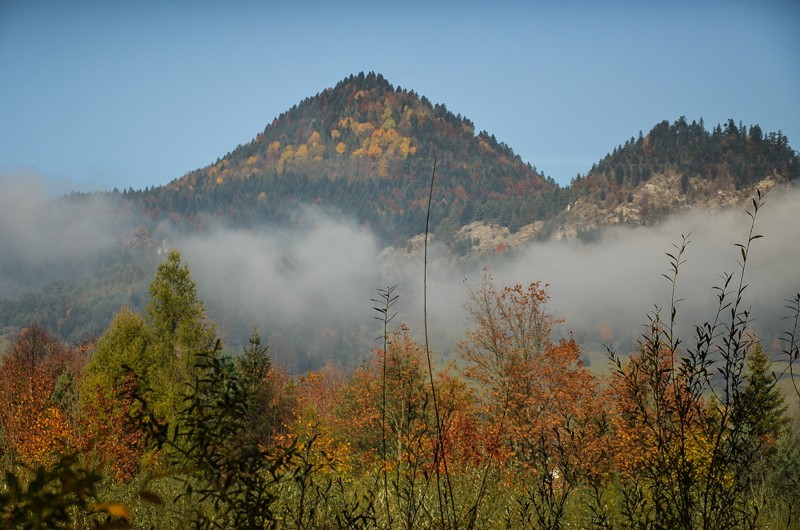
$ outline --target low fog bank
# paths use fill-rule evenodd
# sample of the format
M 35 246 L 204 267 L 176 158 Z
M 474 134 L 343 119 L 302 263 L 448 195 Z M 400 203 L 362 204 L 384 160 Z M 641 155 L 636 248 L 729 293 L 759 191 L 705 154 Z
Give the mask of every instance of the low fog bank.
M 750 220 L 743 209 L 715 214 L 694 210 L 653 227 L 615 227 L 604 230 L 597 242 L 561 241 L 531 243 L 503 256 L 488 257 L 468 264 L 455 258 L 447 248 L 433 240 L 429 246 L 428 281 L 428 321 L 433 347 L 447 358 L 469 324 L 464 307 L 468 296 L 466 283 L 476 289 L 487 265 L 497 287 L 540 280 L 549 285 L 551 312 L 566 320 L 559 333 L 571 333 L 596 355 L 607 345 L 627 352 L 640 336 L 648 316 L 657 306 L 663 308 L 662 316 L 668 317 L 672 285 L 661 275 L 670 273 L 666 251 L 674 254 L 683 234 L 690 236 L 677 281 L 679 332 L 689 343 L 695 324 L 714 318 L 717 297 L 713 287 L 721 284 L 721 273 L 738 273 L 739 250 L 733 244 L 746 242 Z M 220 229 L 181 241 L 180 246 L 211 308 L 223 308 L 225 321 L 235 311 L 269 333 L 270 329 L 305 322 L 321 327 L 338 325 L 360 330 L 369 339 L 381 333 L 371 299 L 377 297 L 377 289 L 397 285 L 396 323 L 408 323 L 417 339 L 423 340 L 423 288 L 424 266 L 422 252 L 382 251 L 376 239 L 360 226 L 307 209 L 297 214 L 305 220 L 301 228 L 283 229 L 260 228 L 245 232 Z M 745 306 L 752 309 L 755 330 L 773 333 L 779 328 L 785 300 L 799 291 L 800 226 L 795 215 L 800 193 L 796 191 L 768 196 L 757 218 L 757 232 L 765 237 L 754 241 L 747 267 Z M 339 352 L 349 359 L 363 357 L 368 352 Z M 764 337 L 769 347 L 775 336 Z
M 374 235 L 354 222 L 309 207 L 298 210 L 294 220 L 281 228 L 265 226 L 234 230 L 220 225 L 196 234 L 170 232 L 167 224 L 151 229 L 153 237 L 179 249 L 197 281 L 199 292 L 226 343 L 234 350 L 239 349 L 255 325 L 269 341 L 276 356 L 304 356 L 286 364 L 296 366 L 317 366 L 333 358 L 349 366 L 368 355 L 382 329 L 372 302 L 380 288 L 397 285 L 394 325 L 407 322 L 418 340 L 423 340 L 423 257 L 421 251 L 383 249 Z M 738 272 L 736 243 L 746 243 L 750 219 L 742 209 L 716 214 L 694 210 L 652 227 L 617 227 L 605 229 L 596 242 L 560 241 L 530 243 L 501 255 L 465 261 L 434 240 L 430 243 L 428 269 L 428 323 L 433 346 L 446 360 L 469 324 L 464 307 L 469 294 L 465 282 L 477 289 L 485 267 L 489 265 L 496 287 L 538 281 L 549 285 L 550 311 L 566 320 L 559 333 L 572 332 L 590 354 L 598 354 L 605 343 L 625 353 L 633 346 L 655 305 L 662 307 L 667 318 L 671 285 L 661 275 L 670 271 L 666 252 L 674 252 L 673 243 L 680 244 L 682 234 L 691 234 L 677 283 L 679 332 L 689 343 L 694 325 L 714 317 L 715 293 L 722 272 Z M 93 275 L 107 266 L 103 256 L 119 251 L 134 226 L 144 223 L 119 196 L 91 195 L 50 200 L 42 181 L 0 178 L 0 298 L 11 299 L 22 291 L 42 288 L 51 274 Z M 800 190 L 767 194 L 765 207 L 758 214 L 756 232 L 765 236 L 754 242 L 747 268 L 745 305 L 751 308 L 755 326 L 771 348 L 784 314 L 785 299 L 800 291 L 800 223 L 797 218 Z M 158 245 L 137 254 L 155 262 Z M 303 347 L 281 346 L 292 341 Z
M 261 227 L 245 231 L 219 227 L 206 234 L 189 236 L 179 240 L 177 245 L 203 292 L 221 307 L 246 313 L 257 324 L 285 326 L 300 321 L 317 320 L 327 315 L 334 320 L 370 319 L 370 300 L 375 286 L 380 284 L 375 262 L 378 246 L 373 236 L 365 230 L 345 221 L 335 219 L 304 208 L 297 216 L 304 218 L 297 228 Z
M 47 180 L 37 174 L 0 174 L 0 278 L 0 297 L 13 296 L 23 291 L 39 287 L 52 278 L 62 278 L 80 274 L 99 260 L 105 254 L 119 249 L 121 236 L 129 229 L 131 214 L 121 207 L 120 201 L 101 195 L 77 195 L 53 199 Z
M 628 346 L 640 337 L 648 313 L 660 307 L 662 317 L 668 319 L 672 285 L 661 274 L 671 275 L 669 252 L 675 256 L 684 234 L 690 240 L 683 255 L 676 283 L 676 297 L 683 300 L 678 303 L 678 332 L 689 345 L 695 325 L 715 318 L 718 299 L 714 286 L 722 286 L 722 274 L 736 274 L 728 289 L 738 288 L 741 254 L 735 243 L 746 244 L 751 221 L 742 208 L 714 214 L 695 209 L 656 226 L 635 228 L 617 227 L 604 230 L 598 242 L 591 244 L 553 242 L 533 245 L 498 270 L 497 276 L 506 279 L 540 279 L 550 284 L 551 308 L 566 319 L 566 326 L 573 329 L 577 338 L 606 343 L 613 347 Z M 754 329 L 764 334 L 773 334 L 780 329 L 785 300 L 800 292 L 800 223 L 797 218 L 800 190 L 768 196 L 764 207 L 758 212 L 755 233 L 765 236 L 752 242 L 744 280 L 746 286 L 743 309 L 752 309 Z M 764 336 L 763 340 L 770 346 L 775 336 Z

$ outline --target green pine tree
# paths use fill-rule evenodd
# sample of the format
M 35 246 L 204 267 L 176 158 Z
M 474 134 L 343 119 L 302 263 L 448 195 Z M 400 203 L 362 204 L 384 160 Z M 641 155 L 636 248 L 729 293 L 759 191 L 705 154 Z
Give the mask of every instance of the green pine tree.
M 278 398 L 278 394 L 272 375 L 272 365 L 267 346 L 262 344 L 259 332 L 255 328 L 249 339 L 249 347 L 244 348 L 241 356 L 236 359 L 236 368 L 241 382 L 247 396 L 246 429 L 243 434 L 245 443 L 252 443 L 269 446 L 270 440 L 281 424 L 281 420 L 286 413 L 288 408 L 284 402 Z
M 181 394 L 191 381 L 195 354 L 214 351 L 215 335 L 214 327 L 206 322 L 205 308 L 196 291 L 196 285 L 187 266 L 181 263 L 179 251 L 173 250 L 158 268 L 150 287 L 150 299 L 145 317 L 127 308 L 120 310 L 99 341 L 96 349 L 88 361 L 80 392 L 81 400 L 94 399 L 94 392 L 99 388 L 107 397 L 113 398 L 119 390 L 128 369 L 134 372 L 142 394 L 148 400 L 154 414 L 169 421 L 174 420 L 181 405 Z
M 176 250 L 171 250 L 166 261 L 160 264 L 150 287 L 150 300 L 146 307 L 152 354 L 155 364 L 155 372 L 152 382 L 155 400 L 153 404 L 153 411 L 171 421 L 181 406 L 181 394 L 186 383 L 191 383 L 195 355 L 200 353 L 215 351 L 215 330 L 213 325 L 207 323 L 204 304 L 197 294 L 195 282 L 191 276 L 188 266 L 181 263 L 180 253 Z
M 742 392 L 741 401 L 744 413 L 744 417 L 749 433 L 754 441 L 759 444 L 762 454 L 767 454 L 773 451 L 777 440 L 783 431 L 787 422 L 787 409 L 782 392 L 776 383 L 775 378 L 770 371 L 771 361 L 768 355 L 764 351 L 759 341 L 749 352 L 747 360 L 747 372 L 744 377 L 747 383 Z
M 194 352 L 212 349 L 215 339 L 214 326 L 206 323 L 205 308 L 196 291 L 196 282 L 192 279 L 188 266 L 181 263 L 180 251 L 172 250 L 169 254 L 167 260 L 159 265 L 155 277 L 150 286 L 150 300 L 146 308 L 150 329 L 155 349 L 167 357 L 172 355 L 186 359 Z

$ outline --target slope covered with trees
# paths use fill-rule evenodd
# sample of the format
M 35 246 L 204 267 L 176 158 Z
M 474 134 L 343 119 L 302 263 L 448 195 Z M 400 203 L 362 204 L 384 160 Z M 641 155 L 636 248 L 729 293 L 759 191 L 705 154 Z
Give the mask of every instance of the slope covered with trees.
M 212 165 L 190 173 L 164 187 L 131 195 L 141 198 L 147 210 L 191 223 L 201 212 L 217 215 L 236 226 L 285 221 L 299 203 L 340 210 L 371 228 L 388 242 L 398 242 L 421 232 L 434 158 L 439 183 L 434 190 L 434 233 L 447 242 L 455 229 L 477 219 L 515 227 L 548 217 L 561 209 L 560 188 L 527 164 L 507 146 L 485 132 L 476 133 L 473 122 L 414 92 L 393 86 L 378 73 L 360 74 L 343 80 L 335 86 L 305 100 L 277 118 L 251 142 L 242 145 Z
M 781 132 L 764 133 L 758 125 L 736 125 L 733 119 L 706 131 L 703 120 L 689 122 L 682 117 L 671 124 L 666 120 L 656 125 L 647 133 L 632 137 L 595 164 L 585 176 L 578 175 L 564 191 L 570 202 L 567 207 L 548 221 L 539 233 L 539 237 L 577 237 L 590 240 L 605 226 L 618 224 L 637 225 L 651 225 L 679 212 L 692 208 L 718 211 L 741 204 L 759 189 L 763 191 L 776 186 L 791 186 L 800 181 L 800 157 Z
M 430 227 L 437 241 L 447 243 L 457 256 L 477 249 L 470 235 L 457 232 L 467 224 L 481 222 L 507 228 L 528 238 L 590 237 L 611 223 L 645 224 L 654 222 L 685 206 L 702 205 L 707 198 L 725 194 L 744 197 L 765 177 L 778 182 L 798 182 L 800 159 L 781 132 L 763 132 L 759 126 L 736 125 L 733 120 L 707 131 L 703 122 L 663 122 L 619 147 L 567 187 L 561 187 L 521 160 L 512 149 L 486 132 L 476 132 L 472 121 L 410 90 L 392 85 L 378 73 L 360 74 L 348 77 L 275 118 L 262 132 L 209 166 L 192 172 L 164 186 L 102 194 L 114 215 L 115 244 L 68 262 L 58 257 L 39 264 L 25 263 L 13 252 L 0 253 L 0 270 L 12 280 L 14 290 L 0 291 L 0 334 L 38 322 L 73 342 L 102 333 L 119 307 L 128 305 L 135 311 L 144 311 L 150 274 L 162 251 L 184 234 L 195 234 L 220 225 L 237 229 L 294 224 L 303 207 L 344 215 L 377 234 L 379 243 L 405 249 L 408 239 L 424 232 L 430 178 L 436 158 L 436 174 Z M 304 358 L 320 328 L 306 322 L 306 333 L 293 333 L 292 357 Z M 80 205 L 88 214 L 95 198 L 89 194 L 74 194 L 57 200 L 57 205 Z M 336 337 L 351 344 L 355 342 L 346 331 Z M 250 330 L 252 320 L 235 325 L 238 330 Z M 492 243 L 487 248 L 503 251 L 507 244 Z M 237 340 L 245 344 L 246 331 Z
M 713 183 L 712 189 L 750 189 L 765 178 L 772 177 L 782 181 L 797 181 L 800 176 L 800 157 L 790 146 L 787 138 L 781 131 L 765 133 L 759 125 L 746 126 L 729 119 L 723 126 L 718 124 L 709 131 L 705 127 L 703 119 L 689 123 L 684 116 L 671 124 L 666 120 L 654 126 L 645 136 L 640 130 L 638 137 L 632 137 L 594 165 L 585 177 L 577 177 L 571 184 L 576 194 L 594 193 L 603 200 L 609 196 L 628 193 L 658 174 L 671 173 L 679 176 L 679 192 L 684 195 L 691 192 L 690 180 L 697 179 Z
M 640 133 L 637 139 L 632 138 L 598 163 L 593 166 L 591 173 L 614 179 L 620 185 L 632 187 L 643 181 L 647 181 L 650 175 L 671 169 L 683 175 L 699 177 L 712 180 L 731 181 L 738 187 L 754 184 L 769 175 L 778 174 L 790 180 L 800 178 L 800 161 L 781 131 L 765 134 L 758 125 L 745 126 L 730 119 L 723 126 L 717 125 L 710 131 L 706 130 L 702 118 L 689 124 L 683 116 L 671 124 L 666 120 L 658 124 L 645 136 Z

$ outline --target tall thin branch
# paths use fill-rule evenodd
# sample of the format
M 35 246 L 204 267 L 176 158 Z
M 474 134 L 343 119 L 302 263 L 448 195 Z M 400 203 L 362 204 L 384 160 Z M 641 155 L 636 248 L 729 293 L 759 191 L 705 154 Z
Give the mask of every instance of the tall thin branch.
M 387 386 L 386 382 L 387 370 L 387 351 L 389 343 L 389 324 L 396 314 L 390 311 L 399 297 L 393 294 L 397 286 L 390 286 L 385 289 L 378 289 L 379 298 L 370 300 L 380 305 L 373 307 L 380 315 L 375 317 L 383 323 L 383 332 L 382 337 L 378 337 L 378 340 L 383 339 L 382 387 L 381 430 L 382 459 L 383 477 L 384 501 L 388 526 L 391 528 L 392 522 L 390 507 L 389 503 L 388 486 L 386 439 L 386 420 Z
M 445 521 L 444 508 L 441 491 L 441 473 L 439 463 L 440 458 L 444 472 L 453 516 L 455 523 L 456 511 L 453 496 L 453 489 L 450 479 L 444 447 L 442 425 L 434 379 L 429 343 L 428 325 L 427 296 L 428 291 L 427 286 L 428 242 L 430 227 L 430 218 L 436 166 L 436 158 L 434 158 L 429 194 L 425 229 L 424 252 L 423 297 L 423 306 L 425 349 L 436 423 L 436 440 L 434 452 L 434 464 L 437 482 L 437 490 L 439 501 L 440 513 L 443 525 Z

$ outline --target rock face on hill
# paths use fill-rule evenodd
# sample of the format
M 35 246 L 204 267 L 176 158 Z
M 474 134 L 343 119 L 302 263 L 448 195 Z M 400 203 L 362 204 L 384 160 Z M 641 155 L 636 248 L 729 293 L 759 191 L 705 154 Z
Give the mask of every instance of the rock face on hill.
M 682 175 L 675 172 L 667 172 L 652 176 L 649 180 L 630 190 L 624 200 L 619 202 L 599 201 L 587 196 L 579 197 L 568 205 L 554 220 L 555 227 L 548 236 L 553 239 L 572 238 L 591 238 L 592 234 L 604 227 L 623 224 L 632 225 L 646 225 L 655 223 L 670 215 L 693 208 L 699 208 L 713 212 L 735 207 L 742 204 L 756 193 L 757 188 L 765 192 L 777 186 L 787 186 L 789 182 L 778 176 L 769 176 L 744 188 L 722 187 L 703 178 L 693 177 L 688 179 L 688 191 L 681 192 Z
M 453 237 L 456 253 L 474 257 L 501 254 L 531 241 L 573 239 L 592 241 L 603 228 L 618 225 L 641 226 L 654 224 L 672 215 L 695 208 L 710 212 L 718 212 L 743 205 L 759 190 L 765 192 L 790 186 L 787 180 L 778 175 L 767 177 L 745 188 L 723 187 L 702 178 L 689 178 L 687 192 L 681 192 L 682 175 L 673 172 L 657 174 L 629 191 L 625 199 L 619 202 L 599 201 L 593 196 L 579 196 L 568 204 L 565 209 L 548 221 L 539 221 L 522 226 L 515 233 L 500 224 L 482 221 L 474 221 L 458 229 Z M 416 235 L 405 247 L 411 251 L 419 250 L 424 238 Z

